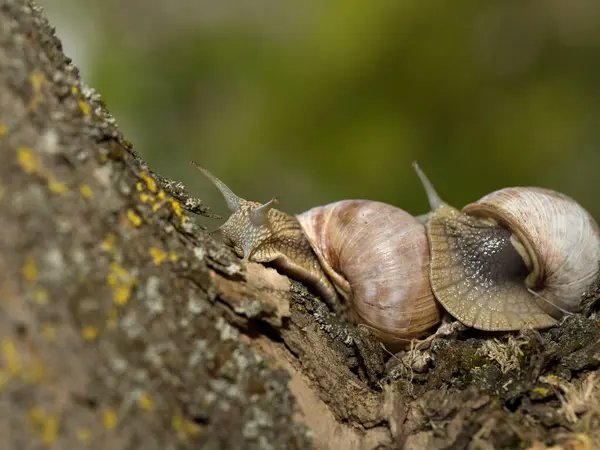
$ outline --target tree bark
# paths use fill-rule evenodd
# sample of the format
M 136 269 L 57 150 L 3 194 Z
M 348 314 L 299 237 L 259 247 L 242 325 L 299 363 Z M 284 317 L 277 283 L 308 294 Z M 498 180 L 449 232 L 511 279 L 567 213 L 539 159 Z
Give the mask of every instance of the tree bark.
M 246 448 L 274 449 L 475 448 L 541 448 L 555 444 L 567 448 L 591 448 L 600 438 L 600 388 L 593 375 L 600 365 L 600 333 L 596 316 L 598 290 L 588 293 L 585 311 L 544 332 L 525 331 L 517 335 L 492 336 L 468 331 L 453 339 L 435 339 L 429 348 L 388 355 L 374 339 L 336 317 L 302 285 L 260 265 L 241 261 L 197 226 L 186 209 L 209 215 L 208 208 L 186 194 L 184 188 L 153 173 L 125 140 L 96 93 L 81 81 L 39 8 L 26 0 L 0 0 L 0 418 L 0 449 L 75 448 L 105 449 Z

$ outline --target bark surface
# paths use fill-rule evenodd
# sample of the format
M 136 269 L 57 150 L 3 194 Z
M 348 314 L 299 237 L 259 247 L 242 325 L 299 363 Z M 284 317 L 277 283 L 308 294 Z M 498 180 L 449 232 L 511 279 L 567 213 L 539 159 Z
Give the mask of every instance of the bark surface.
M 600 365 L 600 330 L 596 315 L 598 290 L 588 293 L 585 310 L 547 331 L 493 336 L 468 331 L 451 339 L 435 339 L 429 348 L 389 356 L 373 338 L 344 323 L 299 284 L 262 265 L 244 263 L 195 224 L 190 211 L 210 215 L 207 207 L 186 193 L 184 187 L 154 174 L 125 140 L 96 93 L 83 84 L 37 5 L 24 0 L 0 0 L 0 436 L 0 449 L 76 448 L 105 449 L 246 448 L 250 449 L 499 448 L 597 448 L 600 437 L 600 384 L 594 376 Z

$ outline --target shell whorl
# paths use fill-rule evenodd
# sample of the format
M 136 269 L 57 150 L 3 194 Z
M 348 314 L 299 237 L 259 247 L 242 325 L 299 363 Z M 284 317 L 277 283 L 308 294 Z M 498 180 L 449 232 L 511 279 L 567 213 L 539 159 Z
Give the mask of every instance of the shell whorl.
M 461 212 L 442 201 L 424 173 L 415 162 L 414 167 L 425 188 L 432 210 L 425 215 L 430 246 L 430 280 L 433 292 L 444 308 L 466 326 L 488 331 L 518 330 L 525 327 L 544 328 L 554 325 L 564 314 L 578 309 L 582 295 L 598 278 L 600 258 L 600 236 L 597 223 L 582 206 L 566 195 L 544 188 L 514 187 L 498 190 L 467 206 Z
M 559 309 L 558 314 L 552 314 L 552 309 L 549 310 L 551 315 L 560 315 L 560 310 L 573 312 L 578 309 L 582 295 L 598 277 L 600 256 L 600 231 L 593 217 L 578 203 L 567 195 L 547 189 L 535 187 L 511 187 L 496 191 L 465 207 L 462 212 L 473 215 L 490 217 L 511 231 L 526 252 L 531 272 L 527 279 L 527 286 L 537 294 L 539 302 L 548 302 Z
M 311 246 L 317 255 L 322 266 L 343 298 L 350 302 L 357 322 L 365 325 L 376 333 L 387 346 L 403 345 L 411 338 L 422 336 L 441 320 L 441 307 L 436 301 L 431 290 L 427 276 L 429 264 L 428 243 L 424 225 L 405 211 L 387 204 L 363 200 L 346 200 L 327 205 L 316 207 L 297 216 Z

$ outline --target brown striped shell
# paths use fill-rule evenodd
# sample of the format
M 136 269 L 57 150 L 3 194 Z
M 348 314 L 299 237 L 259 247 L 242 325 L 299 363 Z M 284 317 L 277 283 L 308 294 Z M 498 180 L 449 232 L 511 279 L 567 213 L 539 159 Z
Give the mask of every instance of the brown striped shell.
M 321 266 L 343 298 L 351 304 L 356 321 L 371 329 L 389 348 L 399 348 L 406 345 L 410 339 L 422 336 L 440 322 L 442 309 L 433 296 L 428 279 L 429 257 L 428 242 L 423 223 L 401 209 L 379 202 L 363 200 L 346 200 L 327 205 L 316 207 L 297 216 L 311 246 L 317 255 Z
M 551 190 L 533 187 L 512 187 L 496 191 L 465 207 L 462 213 L 444 203 L 433 210 L 428 223 L 428 232 L 431 248 L 431 286 L 437 298 L 447 311 L 468 326 L 484 330 L 517 330 L 525 327 L 542 328 L 554 325 L 559 318 L 578 309 L 582 295 L 598 277 L 600 256 L 600 234 L 597 223 L 584 208 L 568 196 Z
M 209 178 L 222 193 L 232 214 L 218 230 L 223 239 L 240 257 L 252 261 L 271 264 L 292 278 L 304 283 L 315 292 L 336 312 L 344 312 L 348 304 L 355 321 L 371 329 L 391 351 L 408 346 L 412 338 L 420 337 L 440 322 L 442 310 L 434 298 L 428 280 L 429 255 L 427 238 L 423 223 L 402 210 L 386 204 L 364 200 L 348 200 L 314 208 L 295 217 L 275 209 L 276 198 L 265 204 L 244 200 L 233 193 L 222 181 L 205 169 L 192 163 Z M 340 298 L 346 302 L 341 305 Z

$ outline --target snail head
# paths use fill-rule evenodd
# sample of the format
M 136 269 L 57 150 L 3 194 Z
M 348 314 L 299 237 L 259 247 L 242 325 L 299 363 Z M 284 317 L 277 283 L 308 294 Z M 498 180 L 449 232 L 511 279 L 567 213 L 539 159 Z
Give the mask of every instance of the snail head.
M 205 175 L 220 191 L 226 202 L 231 214 L 224 224 L 212 233 L 220 235 L 226 244 L 232 248 L 238 256 L 244 259 L 251 259 L 253 253 L 269 240 L 273 234 L 269 214 L 278 201 L 276 197 L 264 204 L 246 200 L 236 195 L 219 179 L 192 160 L 191 164 Z

